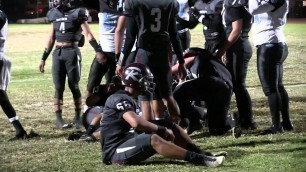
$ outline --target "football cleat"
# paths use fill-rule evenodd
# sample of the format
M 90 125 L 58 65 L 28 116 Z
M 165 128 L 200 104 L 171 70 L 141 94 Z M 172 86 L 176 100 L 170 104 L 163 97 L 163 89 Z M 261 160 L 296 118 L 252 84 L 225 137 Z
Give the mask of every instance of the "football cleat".
M 274 134 L 283 133 L 284 131 L 284 130 L 282 126 L 277 127 L 275 126 L 271 126 L 271 127 L 263 131 L 261 134 L 262 135 Z
M 87 135 L 86 133 L 82 135 L 79 140 L 82 141 L 90 142 L 94 142 L 98 140 L 92 135 Z
M 223 156 L 215 156 L 217 157 L 211 156 L 206 156 L 203 161 L 204 162 L 202 162 L 204 166 L 205 164 L 205 166 L 214 168 L 219 166 L 222 165 L 225 159 L 225 157 Z
M 72 126 L 72 124 L 71 123 L 67 123 L 62 119 L 57 119 L 56 122 L 56 128 L 61 129 L 65 129 L 73 127 Z
M 14 135 L 16 136 L 8 140 L 9 141 L 23 140 L 27 139 L 27 135 L 28 136 L 26 132 L 24 130 L 23 132 L 17 135 Z
M 284 120 L 281 124 L 284 130 L 287 131 L 293 131 L 294 128 L 292 123 L 290 122 L 284 122 Z

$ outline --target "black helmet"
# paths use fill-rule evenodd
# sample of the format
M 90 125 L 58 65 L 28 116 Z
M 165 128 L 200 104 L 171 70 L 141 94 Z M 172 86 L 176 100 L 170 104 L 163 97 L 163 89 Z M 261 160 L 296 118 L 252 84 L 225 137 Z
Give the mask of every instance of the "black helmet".
M 125 86 L 131 87 L 137 89 L 142 92 L 153 92 L 155 88 L 155 84 L 153 80 L 153 75 L 147 66 L 143 64 L 139 63 L 132 63 L 130 64 L 124 68 L 121 78 L 122 80 L 122 84 Z

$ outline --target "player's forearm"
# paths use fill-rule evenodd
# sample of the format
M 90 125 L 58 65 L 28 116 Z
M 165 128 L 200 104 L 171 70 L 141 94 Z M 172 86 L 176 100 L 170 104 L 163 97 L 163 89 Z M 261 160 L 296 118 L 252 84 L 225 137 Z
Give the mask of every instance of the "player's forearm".
M 115 32 L 115 54 L 119 54 L 121 52 L 122 44 L 124 36 L 124 34 L 126 27 L 126 16 L 120 16 L 118 20 L 117 26 Z

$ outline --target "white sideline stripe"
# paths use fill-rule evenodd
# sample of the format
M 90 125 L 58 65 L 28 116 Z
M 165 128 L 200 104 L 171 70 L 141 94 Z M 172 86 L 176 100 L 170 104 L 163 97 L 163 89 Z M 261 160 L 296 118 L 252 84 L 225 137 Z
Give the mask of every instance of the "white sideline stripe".
M 117 147 L 116 152 L 119 153 L 125 152 L 132 149 L 136 147 L 137 146 L 130 146 L 132 147 L 118 148 Z

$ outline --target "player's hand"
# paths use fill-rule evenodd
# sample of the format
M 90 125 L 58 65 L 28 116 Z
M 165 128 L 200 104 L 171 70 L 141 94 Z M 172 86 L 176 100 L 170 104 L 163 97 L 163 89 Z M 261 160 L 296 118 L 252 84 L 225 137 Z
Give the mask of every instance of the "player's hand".
M 192 50 L 188 50 L 188 49 L 183 52 L 183 57 L 186 58 L 196 56 L 196 52 Z
M 175 138 L 175 137 L 172 130 L 167 128 L 166 129 L 166 130 L 163 137 L 165 140 L 173 142 Z
M 187 76 L 187 71 L 185 65 L 186 64 L 179 64 L 178 69 L 178 75 L 180 80 L 185 81 Z
M 41 60 L 41 62 L 39 66 L 39 69 L 41 73 L 44 73 L 45 61 L 46 60 Z
M 106 57 L 105 53 L 97 52 L 96 54 L 96 58 L 99 64 L 105 64 L 107 61 L 107 55 Z
M 115 71 L 116 75 L 121 76 L 123 71 L 123 67 L 119 65 L 117 65 L 116 69 L 116 73 Z
M 192 15 L 197 21 L 199 19 L 200 15 L 199 11 L 193 7 L 191 7 L 190 10 L 190 15 Z

